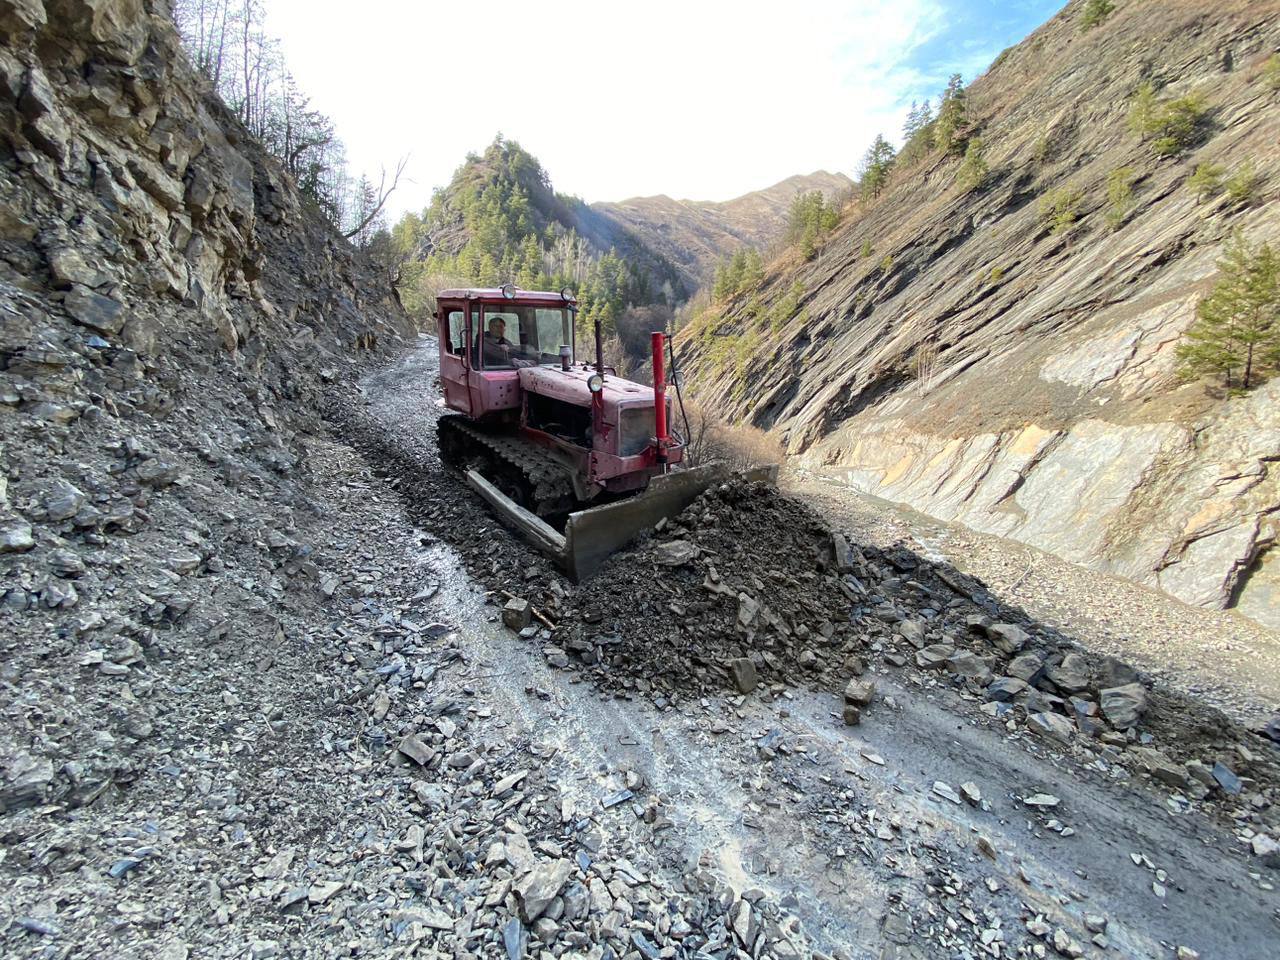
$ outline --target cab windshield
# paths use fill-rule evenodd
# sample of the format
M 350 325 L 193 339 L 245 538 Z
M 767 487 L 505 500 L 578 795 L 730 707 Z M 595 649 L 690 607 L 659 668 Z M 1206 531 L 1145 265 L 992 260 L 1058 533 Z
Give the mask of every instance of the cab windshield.
M 476 338 L 476 355 L 482 358 L 482 369 L 508 369 L 545 364 L 558 364 L 560 347 L 573 344 L 571 311 L 563 307 L 505 304 L 485 306 Z

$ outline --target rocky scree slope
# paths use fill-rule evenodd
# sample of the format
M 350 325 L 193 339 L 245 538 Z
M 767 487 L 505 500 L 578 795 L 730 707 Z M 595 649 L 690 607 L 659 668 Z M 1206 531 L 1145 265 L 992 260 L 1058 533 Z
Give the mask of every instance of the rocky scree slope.
M 327 383 L 374 349 L 413 334 L 390 289 L 302 199 L 286 177 L 188 67 L 163 5 L 132 0 L 0 0 L 0 423 L 0 656 L 4 722 L 0 727 L 0 807 L 7 842 L 47 829 L 42 817 L 111 797 L 151 768 L 150 741 L 163 722 L 203 705 L 200 674 L 175 674 L 163 694 L 150 669 L 229 636 L 248 658 L 259 643 L 284 639 L 280 619 L 295 590 L 315 590 L 316 560 L 297 538 L 297 524 L 308 522 L 306 443 Z
M 795 464 L 832 475 L 869 492 L 1159 588 L 1191 604 L 1237 608 L 1261 622 L 1278 625 L 1275 450 L 1280 449 L 1280 382 L 1231 398 L 1176 378 L 1174 348 L 1212 282 L 1224 241 L 1237 227 L 1256 243 L 1280 229 L 1276 143 L 1280 138 L 1280 101 L 1261 78 L 1261 66 L 1280 44 L 1280 6 L 1271 1 L 1122 3 L 1100 27 L 1080 32 L 1081 3 L 1074 3 L 1005 54 L 968 90 L 968 116 L 985 146 L 989 181 L 969 194 L 954 182 L 959 161 L 936 152 L 912 168 L 898 170 L 885 196 L 850 213 L 811 261 L 776 263 L 764 285 L 685 330 L 680 342 L 690 388 L 729 415 L 781 433 Z M 1181 156 L 1161 160 L 1127 128 L 1126 116 L 1134 90 L 1148 80 L 1166 96 L 1200 93 L 1209 107 L 1195 144 Z M 1233 204 L 1224 194 L 1202 201 L 1186 182 L 1200 162 L 1236 169 L 1252 158 L 1261 180 L 1252 204 Z M 1106 222 L 1108 174 L 1124 166 L 1133 171 L 1133 207 L 1113 231 Z M 1055 232 L 1041 214 L 1039 199 L 1058 190 L 1078 193 L 1074 223 Z
M 379 495 L 359 457 L 327 438 L 318 412 L 351 374 L 413 334 L 387 285 L 322 221 L 188 68 L 162 7 L 129 0 L 0 0 L 0 244 L 0 715 L 0 952 L 7 956 L 238 957 L 430 954 L 473 958 L 583 949 L 586 956 L 703 948 L 790 959 L 806 953 L 796 920 L 775 904 L 741 898 L 700 864 L 687 865 L 676 886 L 636 864 L 663 838 L 640 842 L 558 788 L 547 749 L 473 701 L 475 681 L 456 676 L 476 651 L 463 648 L 431 599 L 441 586 L 413 527 Z M 619 777 L 618 788 L 641 789 L 642 777 Z
M 790 205 L 797 194 L 818 190 L 829 199 L 850 192 L 854 183 L 843 174 L 818 171 L 811 174 L 792 176 L 772 186 L 723 202 L 679 200 L 663 195 L 592 204 L 592 209 L 630 230 L 650 249 L 658 252 L 678 268 L 691 291 L 710 283 L 716 267 L 725 257 L 746 246 L 764 251 L 782 241 L 787 228 Z

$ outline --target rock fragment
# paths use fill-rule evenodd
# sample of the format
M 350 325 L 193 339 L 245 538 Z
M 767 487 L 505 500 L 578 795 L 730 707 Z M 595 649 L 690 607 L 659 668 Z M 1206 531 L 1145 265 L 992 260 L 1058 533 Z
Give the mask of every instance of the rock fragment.
M 1146 710 L 1147 699 L 1146 690 L 1140 683 L 1134 682 L 1115 687 L 1101 690 L 1099 695 L 1101 710 L 1105 718 L 1118 729 L 1128 729 L 1136 726 Z
M 574 869 L 572 861 L 565 859 L 557 859 L 537 866 L 518 880 L 513 887 L 519 903 L 521 918 L 527 925 L 537 920 L 560 893 Z
M 732 658 L 726 665 L 735 686 L 739 692 L 745 694 L 750 693 L 757 687 L 758 679 L 755 665 L 748 657 Z

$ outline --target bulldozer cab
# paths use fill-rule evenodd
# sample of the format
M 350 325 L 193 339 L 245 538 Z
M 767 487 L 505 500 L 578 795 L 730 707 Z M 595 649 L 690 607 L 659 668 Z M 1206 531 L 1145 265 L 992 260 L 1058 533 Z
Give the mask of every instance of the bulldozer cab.
M 511 287 L 491 289 L 444 290 L 437 296 L 437 317 L 440 348 L 440 375 L 447 407 L 477 418 L 520 409 L 520 392 L 517 373 L 521 368 L 562 364 L 566 347 L 569 363 L 573 362 L 575 301 L 568 295 L 539 292 L 517 292 Z

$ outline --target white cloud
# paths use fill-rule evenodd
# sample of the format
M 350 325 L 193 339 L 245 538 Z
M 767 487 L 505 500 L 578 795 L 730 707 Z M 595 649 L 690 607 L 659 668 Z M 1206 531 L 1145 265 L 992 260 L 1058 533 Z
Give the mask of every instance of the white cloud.
M 499 130 L 539 157 L 558 188 L 593 201 L 656 193 L 699 199 L 726 199 L 814 168 L 851 172 L 876 132 L 897 136 L 906 100 L 933 92 L 933 83 L 906 65 L 911 52 L 942 26 L 938 0 L 794 2 L 780 5 L 660 0 L 643 4 L 493 2 L 481 4 L 368 0 L 360 4 L 330 0 L 270 0 L 269 30 L 281 38 L 287 62 L 315 105 L 334 119 L 356 170 L 374 171 L 409 153 L 412 183 L 403 190 L 396 208 L 420 208 L 470 151 L 482 149 Z

